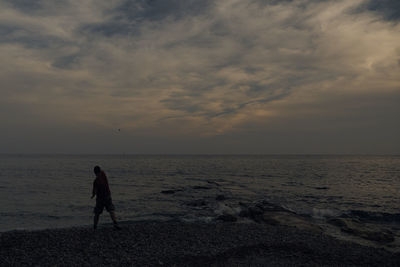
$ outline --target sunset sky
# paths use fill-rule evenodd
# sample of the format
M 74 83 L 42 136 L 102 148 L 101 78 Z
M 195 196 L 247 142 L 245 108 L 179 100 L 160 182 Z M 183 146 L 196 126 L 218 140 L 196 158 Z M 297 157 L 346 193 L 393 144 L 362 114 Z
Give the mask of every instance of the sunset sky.
M 0 153 L 47 153 L 224 154 L 306 154 L 310 153 L 361 154 L 400 154 L 400 1 L 339 0 L 335 1 L 311 0 L 285 1 L 265 0 L 61 0 L 0 0 Z

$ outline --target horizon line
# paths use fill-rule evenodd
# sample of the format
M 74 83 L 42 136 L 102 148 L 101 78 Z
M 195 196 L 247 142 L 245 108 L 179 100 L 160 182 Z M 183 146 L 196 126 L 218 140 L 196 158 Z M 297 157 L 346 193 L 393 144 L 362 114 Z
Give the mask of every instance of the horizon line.
M 29 152 L 25 152 L 21 153 L 17 152 L 13 152 L 11 153 L 0 153 L 0 156 L 400 156 L 400 153 L 337 153 L 51 153 Z

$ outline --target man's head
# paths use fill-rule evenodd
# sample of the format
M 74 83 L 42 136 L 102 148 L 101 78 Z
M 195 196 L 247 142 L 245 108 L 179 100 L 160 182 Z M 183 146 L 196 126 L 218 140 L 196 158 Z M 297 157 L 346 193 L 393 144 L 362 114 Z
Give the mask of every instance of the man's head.
M 100 175 L 101 170 L 99 166 L 95 166 L 94 168 L 94 172 L 96 175 L 96 177 L 99 173 Z

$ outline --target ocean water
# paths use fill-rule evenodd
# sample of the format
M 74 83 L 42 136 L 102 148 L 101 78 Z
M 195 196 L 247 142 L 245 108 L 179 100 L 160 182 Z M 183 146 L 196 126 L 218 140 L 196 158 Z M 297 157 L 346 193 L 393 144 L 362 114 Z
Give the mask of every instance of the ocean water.
M 248 203 L 260 200 L 267 200 L 301 214 L 305 214 L 318 219 L 329 218 L 346 214 L 356 214 L 367 217 L 378 224 L 383 222 L 398 226 L 400 217 L 400 156 L 323 156 L 311 155 L 281 156 L 259 155 L 215 156 L 198 155 L 166 156 L 112 155 L 108 156 L 82 155 L 0 155 L 0 232 L 18 229 L 35 229 L 52 228 L 91 224 L 95 202 L 90 196 L 94 178 L 93 169 L 94 165 L 100 165 L 108 177 L 117 216 L 121 221 L 150 220 L 165 220 L 174 219 L 190 221 L 208 221 L 225 212 L 236 213 L 240 211 L 239 202 Z M 105 211 L 100 219 L 100 223 L 111 222 L 108 215 Z M 217 196 L 224 196 L 224 201 L 216 201 Z

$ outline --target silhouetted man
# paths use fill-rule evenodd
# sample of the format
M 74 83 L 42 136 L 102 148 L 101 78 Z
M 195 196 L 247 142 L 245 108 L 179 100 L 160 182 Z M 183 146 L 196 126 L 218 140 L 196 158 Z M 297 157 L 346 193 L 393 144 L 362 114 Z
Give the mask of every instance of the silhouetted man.
M 108 181 L 105 172 L 101 170 L 99 166 L 94 166 L 94 173 L 97 175 L 93 183 L 92 198 L 96 195 L 96 205 L 94 209 L 94 223 L 93 228 L 96 230 L 100 214 L 103 212 L 104 206 L 108 212 L 109 212 L 115 228 L 119 230 L 121 229 L 118 225 L 115 214 L 115 208 L 112 202 L 110 189 L 109 188 Z

